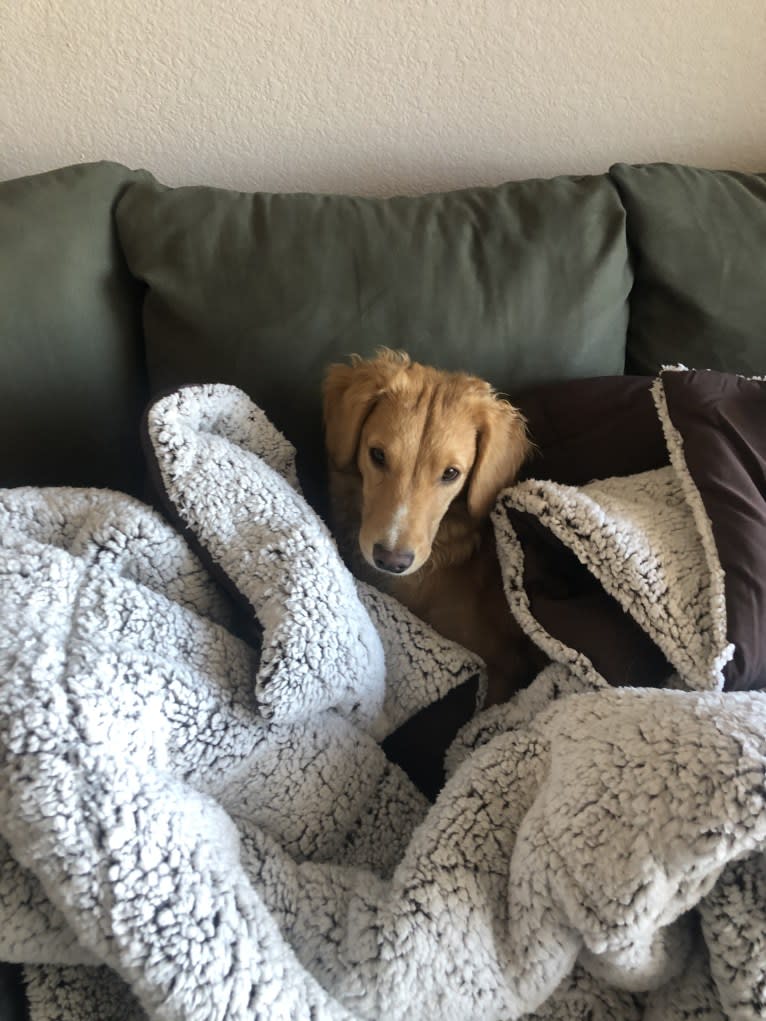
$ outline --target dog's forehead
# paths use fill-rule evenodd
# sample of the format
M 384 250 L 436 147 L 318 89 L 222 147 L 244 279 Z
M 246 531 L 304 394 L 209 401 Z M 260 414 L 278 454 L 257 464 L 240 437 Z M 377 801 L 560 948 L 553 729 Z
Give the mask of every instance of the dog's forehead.
M 413 416 L 420 415 L 431 418 L 440 415 L 446 417 L 461 410 L 465 411 L 472 407 L 475 397 L 474 393 L 462 382 L 460 377 L 425 368 L 420 372 L 412 371 L 422 367 L 415 365 L 408 371 L 399 374 L 381 394 L 381 399 L 389 408 L 397 413 Z
M 474 404 L 467 393 L 439 378 L 435 379 L 425 378 L 409 381 L 407 385 L 388 390 L 381 394 L 366 423 L 365 434 L 370 441 L 392 452 L 419 451 L 421 455 L 431 454 L 438 459 L 451 452 L 468 454 L 475 444 Z

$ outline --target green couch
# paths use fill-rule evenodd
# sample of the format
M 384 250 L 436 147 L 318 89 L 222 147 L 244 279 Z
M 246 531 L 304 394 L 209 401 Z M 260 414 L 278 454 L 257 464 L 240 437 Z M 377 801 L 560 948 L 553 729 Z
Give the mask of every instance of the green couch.
M 244 194 L 203 187 L 167 189 L 146 172 L 103 163 L 71 167 L 0 184 L 0 425 L 0 483 L 104 485 L 141 493 L 143 473 L 136 422 L 149 395 L 184 382 L 219 381 L 237 383 L 257 401 L 300 450 L 302 471 L 311 482 L 321 478 L 320 381 L 326 363 L 384 344 L 408 349 L 417 359 L 476 372 L 510 395 L 536 383 L 567 378 L 654 371 L 665 362 L 751 373 L 766 372 L 764 259 L 766 255 L 766 176 L 702 170 L 670 165 L 614 166 L 607 175 L 530 181 L 415 198 L 367 199 L 329 196 Z
M 185 382 L 232 382 L 249 393 L 296 446 L 304 489 L 321 511 L 324 494 L 319 388 L 324 366 L 353 352 L 368 354 L 381 344 L 407 349 L 417 360 L 474 371 L 510 395 L 544 382 L 630 373 L 649 374 L 665 363 L 766 375 L 766 175 L 711 171 L 672 165 L 614 166 L 608 174 L 529 181 L 414 198 L 370 199 L 333 196 L 245 194 L 204 187 L 166 188 L 146 172 L 100 162 L 0 183 L 0 485 L 100 485 L 148 496 L 137 425 L 148 398 Z M 3 966 L 0 1009 L 20 1011 L 16 972 Z

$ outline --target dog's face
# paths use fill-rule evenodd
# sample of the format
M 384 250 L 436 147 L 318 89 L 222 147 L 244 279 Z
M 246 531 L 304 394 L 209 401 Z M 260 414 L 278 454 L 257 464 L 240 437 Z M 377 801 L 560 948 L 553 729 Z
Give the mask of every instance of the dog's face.
M 441 521 L 455 498 L 465 499 L 467 513 L 477 521 L 487 516 L 499 491 L 513 481 L 529 450 L 524 419 L 513 406 L 498 399 L 487 382 L 461 373 L 447 373 L 409 361 L 408 357 L 384 350 L 376 359 L 331 367 L 325 380 L 324 401 L 326 440 L 331 466 L 341 472 L 357 471 L 361 479 L 361 521 L 358 542 L 365 560 L 376 569 L 398 575 L 413 574 L 427 562 Z

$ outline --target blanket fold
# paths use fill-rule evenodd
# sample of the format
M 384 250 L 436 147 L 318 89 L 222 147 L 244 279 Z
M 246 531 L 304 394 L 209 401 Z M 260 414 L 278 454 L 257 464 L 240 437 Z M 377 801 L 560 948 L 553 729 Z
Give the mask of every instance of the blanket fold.
M 145 429 L 151 461 L 173 524 L 133 499 L 107 491 L 30 488 L 0 491 L 0 956 L 25 963 L 32 1021 L 212 1021 L 216 1019 L 506 1019 L 758 1017 L 766 1013 L 764 931 L 766 823 L 766 695 L 722 692 L 736 646 L 717 545 L 701 537 L 694 484 L 679 478 L 682 442 L 660 472 L 572 487 L 528 481 L 504 493 L 493 517 L 509 602 L 520 623 L 554 660 L 514 702 L 477 714 L 448 753 L 449 780 L 432 807 L 382 751 L 379 741 L 425 706 L 475 677 L 486 687 L 482 663 L 438 636 L 392 600 L 354 581 L 340 561 L 328 531 L 300 495 L 291 448 L 243 393 L 230 386 L 202 384 L 163 397 L 148 410 Z M 513 526 L 515 512 L 534 515 L 659 647 L 673 670 L 672 688 L 611 688 L 586 653 L 542 627 L 525 584 L 523 547 Z M 244 634 L 235 624 L 244 610 L 255 626 Z

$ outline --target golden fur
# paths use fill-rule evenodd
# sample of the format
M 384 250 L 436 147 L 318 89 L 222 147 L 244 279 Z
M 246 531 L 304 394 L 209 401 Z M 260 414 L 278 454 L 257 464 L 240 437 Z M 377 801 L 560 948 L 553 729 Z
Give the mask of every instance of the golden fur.
M 352 358 L 351 363 L 330 366 L 324 384 L 325 439 L 328 453 L 333 524 L 342 551 L 357 573 L 391 593 L 442 634 L 479 654 L 486 662 L 490 678 L 490 703 L 504 700 L 529 679 L 531 648 L 511 617 L 503 591 L 489 515 L 499 491 L 514 481 L 530 449 L 524 418 L 511 404 L 498 398 L 487 381 L 462 373 L 449 373 L 412 362 L 407 355 L 383 349 L 375 359 Z

